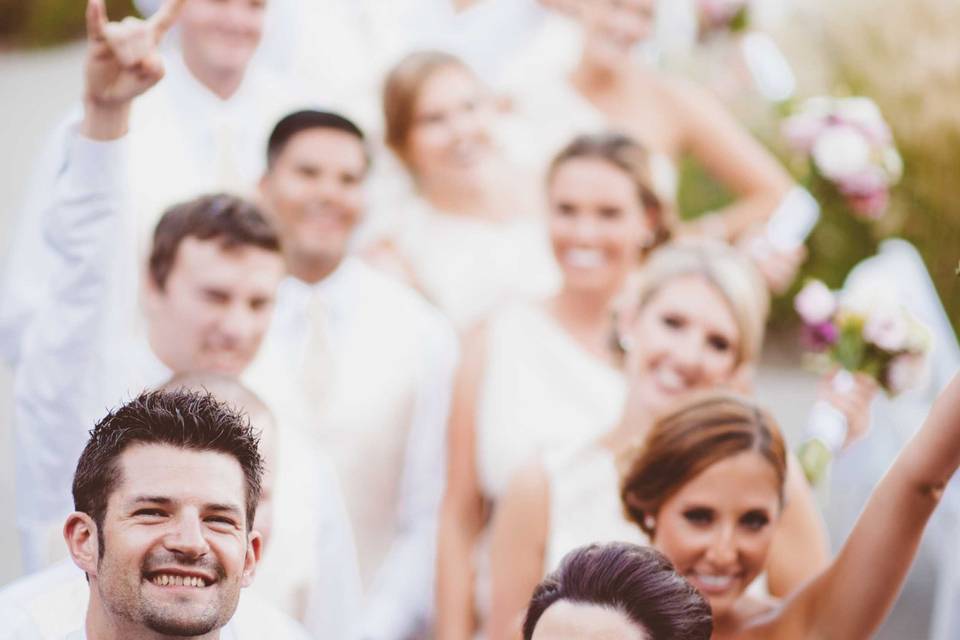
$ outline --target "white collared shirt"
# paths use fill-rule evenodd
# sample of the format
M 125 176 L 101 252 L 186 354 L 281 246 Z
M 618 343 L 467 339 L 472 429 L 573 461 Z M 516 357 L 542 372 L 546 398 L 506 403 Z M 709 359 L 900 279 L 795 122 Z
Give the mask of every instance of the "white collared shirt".
M 257 182 L 265 165 L 266 140 L 277 121 L 302 101 L 268 75 L 251 65 L 238 90 L 225 101 L 198 82 L 186 67 L 178 51 L 164 54 L 165 78 L 133 103 L 126 145 L 128 149 L 122 182 L 135 197 L 125 200 L 121 206 L 140 222 L 114 238 L 116 244 L 129 243 L 144 254 L 156 222 L 168 206 L 213 191 L 249 191 Z M 57 254 L 43 237 L 42 223 L 56 182 L 69 168 L 71 146 L 77 124 L 83 119 L 81 109 L 77 108 L 55 129 L 40 159 L 16 226 L 0 284 L 0 357 L 15 365 L 18 360 L 25 333 L 36 312 L 50 294 L 54 271 L 59 268 Z
M 128 217 L 120 215 L 124 190 L 117 170 L 125 162 L 125 141 L 102 143 L 72 135 L 67 154 L 69 165 L 57 180 L 52 197 L 55 204 L 45 211 L 41 223 L 57 267 L 52 273 L 51 292 L 26 331 L 14 384 L 17 495 L 17 522 L 24 536 L 26 569 L 34 570 L 50 559 L 50 548 L 62 549 L 62 541 L 51 540 L 49 534 L 72 509 L 71 490 L 72 472 L 93 425 L 106 411 L 144 389 L 162 383 L 171 373 L 152 353 L 145 339 L 134 332 L 136 277 L 122 267 L 132 259 L 129 245 L 113 242 L 117 236 L 123 237 Z
M 339 471 L 357 542 L 365 592 L 361 638 L 406 638 L 415 635 L 429 618 L 432 598 L 436 519 L 444 484 L 445 428 L 457 355 L 456 337 L 446 320 L 413 291 L 374 270 L 356 258 L 348 257 L 326 279 L 312 286 L 290 276 L 281 286 L 274 323 L 251 377 L 260 390 L 272 385 L 274 394 L 300 397 L 298 424 L 312 425 L 308 432 L 332 458 Z M 311 313 L 322 313 L 326 347 L 324 355 L 333 371 L 323 388 L 323 399 L 304 403 L 302 373 L 310 366 L 312 332 L 320 325 Z M 272 401 L 272 405 L 293 407 L 297 400 Z M 311 629 L 320 634 L 322 625 Z
M 72 510 L 70 486 L 77 459 L 87 440 L 87 432 L 106 412 L 144 390 L 165 383 L 172 372 L 155 357 L 136 320 L 137 268 L 118 269 L 118 265 L 137 265 L 137 258 L 114 240 L 131 218 L 123 209 L 125 187 L 122 180 L 127 139 L 97 143 L 74 134 L 69 145 L 69 163 L 56 185 L 52 206 L 43 222 L 48 238 L 60 257 L 52 295 L 30 326 L 15 383 L 18 525 L 23 534 L 27 570 L 35 570 L 63 553 L 63 543 L 58 534 L 65 514 Z M 334 470 L 313 446 L 299 447 L 291 427 L 278 418 L 278 463 L 274 521 L 274 546 L 265 550 L 263 593 L 286 611 L 296 608 L 283 600 L 288 592 L 303 591 L 302 601 L 311 602 L 329 637 L 345 637 L 359 610 L 360 583 L 352 532 Z M 276 562 L 301 563 L 286 573 Z

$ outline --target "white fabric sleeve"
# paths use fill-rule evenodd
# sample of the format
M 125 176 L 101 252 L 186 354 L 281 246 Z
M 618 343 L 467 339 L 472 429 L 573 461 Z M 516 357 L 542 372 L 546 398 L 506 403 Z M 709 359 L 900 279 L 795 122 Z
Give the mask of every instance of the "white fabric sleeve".
M 31 178 L 26 188 L 26 194 L 13 225 L 8 254 L 0 271 L 0 358 L 12 366 L 18 361 L 25 334 L 34 314 L 49 293 L 49 283 L 56 265 L 56 257 L 43 238 L 42 213 L 49 209 L 53 192 L 59 175 L 65 170 L 70 142 L 74 136 L 74 130 L 82 115 L 78 107 L 54 129 L 37 159 Z
M 432 617 L 435 568 L 435 556 L 438 512 L 444 488 L 446 448 L 446 426 L 450 408 L 454 375 L 459 355 L 456 335 L 448 322 L 437 313 L 430 321 L 422 323 L 424 354 L 401 481 L 398 511 L 398 534 L 373 583 L 365 605 L 361 635 L 362 640 L 408 639 L 422 633 Z
M 18 521 L 27 546 L 43 544 L 43 531 L 52 520 L 71 510 L 71 480 L 78 455 L 86 442 L 91 399 L 95 397 L 95 372 L 109 297 L 119 251 L 112 244 L 118 230 L 123 190 L 125 141 L 97 142 L 72 134 L 66 162 L 51 193 L 51 206 L 42 212 L 42 231 L 57 260 L 49 296 L 37 310 L 24 336 L 14 387 L 15 432 Z M 38 548 L 24 550 L 28 565 L 40 560 Z

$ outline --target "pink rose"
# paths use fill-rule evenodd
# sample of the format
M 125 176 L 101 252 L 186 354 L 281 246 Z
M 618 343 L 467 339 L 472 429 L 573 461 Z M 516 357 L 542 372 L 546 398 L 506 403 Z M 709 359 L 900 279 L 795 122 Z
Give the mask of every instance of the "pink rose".
M 818 137 L 824 130 L 827 125 L 825 119 L 815 114 L 802 112 L 786 119 L 782 124 L 781 132 L 788 145 L 796 152 L 806 154 L 810 153 Z
M 925 359 L 922 354 L 914 353 L 906 353 L 894 357 L 888 365 L 884 374 L 884 386 L 891 394 L 896 395 L 916 385 L 923 372 L 925 365 Z
M 909 328 L 908 321 L 901 309 L 877 311 L 870 315 L 863 329 L 863 336 L 865 340 L 888 352 L 896 352 L 902 350 L 906 347 L 909 336 Z
M 837 300 L 835 296 L 825 284 L 818 280 L 810 280 L 795 297 L 794 306 L 804 323 L 811 325 L 816 325 L 830 321 L 837 309 Z

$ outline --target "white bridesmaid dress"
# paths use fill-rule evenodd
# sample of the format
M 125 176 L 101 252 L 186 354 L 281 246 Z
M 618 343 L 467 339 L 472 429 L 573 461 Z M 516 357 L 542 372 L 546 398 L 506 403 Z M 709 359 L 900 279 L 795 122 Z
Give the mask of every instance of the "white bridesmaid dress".
M 540 216 L 526 216 L 509 220 L 497 221 L 437 211 L 421 198 L 414 195 L 403 213 L 405 223 L 396 238 L 399 250 L 412 270 L 418 287 L 432 303 L 438 307 L 459 331 L 468 328 L 500 307 L 512 302 L 543 298 L 556 291 L 560 283 L 559 271 L 551 252 L 545 221 Z
M 579 447 L 596 438 L 613 424 L 621 412 L 626 390 L 623 374 L 586 351 L 536 303 L 505 307 L 492 316 L 487 324 L 485 373 L 479 394 L 476 427 L 476 450 L 479 481 L 484 496 L 493 504 L 504 494 L 512 477 L 522 466 L 553 450 Z M 489 614 L 489 529 L 482 535 L 476 551 L 476 608 L 481 621 Z

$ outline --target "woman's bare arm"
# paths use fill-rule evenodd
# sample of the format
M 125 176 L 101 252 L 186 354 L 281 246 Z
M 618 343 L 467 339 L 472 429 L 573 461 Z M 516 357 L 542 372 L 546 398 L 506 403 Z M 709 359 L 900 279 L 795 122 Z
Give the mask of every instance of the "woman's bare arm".
M 670 81 L 668 93 L 678 119 L 678 129 L 681 133 L 682 151 L 695 157 L 711 175 L 737 196 L 737 201 L 714 214 L 722 225 L 725 239 L 733 240 L 755 225 L 764 223 L 778 206 L 793 184 L 793 180 L 776 159 L 743 127 L 733 118 L 711 93 L 686 81 Z
M 549 489 L 546 471 L 541 463 L 531 463 L 512 479 L 506 493 L 497 506 L 493 522 L 491 552 L 492 606 L 486 635 L 489 640 L 514 640 L 520 637 L 523 617 L 534 590 L 543 577 L 549 516 Z
M 484 369 L 485 329 L 481 326 L 464 336 L 461 364 L 456 377 L 448 433 L 448 450 L 446 488 L 440 511 L 437 556 L 437 607 L 436 636 L 445 640 L 470 640 L 475 633 L 473 555 L 476 542 L 484 524 L 484 501 L 478 481 L 475 448 L 475 421 L 478 396 Z
M 914 558 L 927 522 L 936 508 L 946 484 L 960 465 L 960 375 L 956 375 L 940 394 L 923 426 L 905 447 L 874 491 L 848 539 L 830 568 L 788 603 L 782 614 L 784 626 L 801 619 L 807 637 L 850 640 L 870 637 L 886 616 L 899 592 Z

